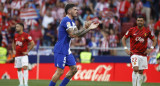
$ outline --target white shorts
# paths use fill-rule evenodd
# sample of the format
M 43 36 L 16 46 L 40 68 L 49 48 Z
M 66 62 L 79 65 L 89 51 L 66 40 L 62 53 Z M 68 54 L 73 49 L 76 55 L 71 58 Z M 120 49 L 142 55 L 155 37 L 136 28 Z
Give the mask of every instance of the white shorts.
M 132 55 L 131 57 L 132 69 L 134 66 L 138 66 L 139 68 L 139 70 L 148 69 L 147 57 L 146 56 L 136 55 Z
M 13 67 L 18 68 L 22 68 L 24 66 L 28 66 L 28 56 L 26 54 L 25 56 L 21 56 L 15 57 L 15 66 Z

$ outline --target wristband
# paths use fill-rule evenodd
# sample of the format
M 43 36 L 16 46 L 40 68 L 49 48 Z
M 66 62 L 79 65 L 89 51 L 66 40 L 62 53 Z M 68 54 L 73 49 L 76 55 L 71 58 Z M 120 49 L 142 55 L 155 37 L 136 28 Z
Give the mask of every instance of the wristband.
M 128 49 L 125 45 L 124 49 Z
M 152 49 L 154 49 L 154 46 L 149 47 Z

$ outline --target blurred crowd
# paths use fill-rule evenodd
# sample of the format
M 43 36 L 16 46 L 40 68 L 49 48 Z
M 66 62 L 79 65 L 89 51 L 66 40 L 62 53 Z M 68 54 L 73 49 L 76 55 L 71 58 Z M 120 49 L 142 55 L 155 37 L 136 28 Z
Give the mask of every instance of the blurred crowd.
M 136 25 L 136 16 L 139 15 L 144 15 L 145 17 L 145 26 L 150 28 L 151 32 L 156 36 L 158 40 L 158 44 L 160 44 L 160 29 L 159 8 L 160 4 L 159 0 L 1 0 L 0 7 L 0 40 L 2 40 L 1 46 L 7 48 L 9 54 L 11 51 L 11 43 L 15 33 L 15 27 L 16 23 L 21 22 L 23 22 L 25 26 L 24 31 L 25 32 L 29 33 L 32 37 L 36 44 L 39 39 L 40 41 L 40 45 L 43 46 L 54 46 L 57 40 L 57 30 L 60 22 L 65 15 L 64 8 L 67 3 L 74 3 L 78 6 L 79 10 L 79 15 L 75 20 L 76 24 L 78 28 L 79 29 L 83 28 L 85 21 L 89 21 L 89 20 L 97 22 L 101 23 L 100 24 L 98 28 L 86 34 L 85 37 L 79 38 L 74 38 L 71 43 L 71 47 L 88 47 L 93 48 L 92 53 L 94 55 L 92 56 L 101 55 L 116 55 L 116 50 L 110 50 L 107 48 L 114 48 L 120 46 L 121 46 L 121 44 L 120 40 L 126 31 L 127 30 L 131 27 Z M 80 51 L 73 51 L 74 54 L 79 54 Z M 94 49 L 95 48 L 101 48 L 100 50 Z

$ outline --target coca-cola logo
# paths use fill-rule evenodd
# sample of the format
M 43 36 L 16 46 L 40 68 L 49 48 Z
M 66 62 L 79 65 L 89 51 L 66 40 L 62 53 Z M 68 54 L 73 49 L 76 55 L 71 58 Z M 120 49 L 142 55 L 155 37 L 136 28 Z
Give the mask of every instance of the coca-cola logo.
M 94 69 L 82 69 L 82 65 L 77 65 L 78 71 L 73 78 L 75 80 L 84 80 L 99 81 L 110 81 L 110 76 L 112 75 L 108 72 L 111 70 L 112 70 L 112 66 L 111 65 L 105 66 L 107 65 L 99 65 Z

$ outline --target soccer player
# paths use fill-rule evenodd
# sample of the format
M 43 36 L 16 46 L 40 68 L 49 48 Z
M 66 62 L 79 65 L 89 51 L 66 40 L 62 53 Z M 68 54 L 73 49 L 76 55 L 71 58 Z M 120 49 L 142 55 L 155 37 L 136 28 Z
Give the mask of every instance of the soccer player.
M 20 83 L 19 86 L 24 86 L 28 86 L 28 53 L 34 46 L 34 42 L 31 37 L 31 36 L 24 32 L 23 31 L 24 27 L 23 23 L 17 23 L 16 26 L 16 32 L 17 32 L 14 37 L 14 39 L 12 43 L 13 54 L 14 53 L 16 53 L 15 58 L 15 68 L 19 69 L 18 70 L 18 78 Z M 24 71 L 24 85 L 23 84 L 23 80 L 22 67 Z M 29 48 L 28 50 L 28 45 L 30 45 Z
M 55 72 L 49 85 L 50 86 L 55 86 L 56 84 L 56 83 L 60 77 L 63 73 L 64 72 L 64 68 L 65 66 L 69 66 L 70 67 L 70 71 L 68 72 L 63 80 L 60 85 L 61 86 L 66 86 L 67 84 L 73 76 L 77 71 L 76 62 L 73 55 L 72 54 L 70 50 L 70 46 L 71 38 L 77 37 L 81 37 L 85 35 L 88 32 L 93 29 L 97 28 L 99 24 L 100 23 L 89 22 L 91 21 L 86 22 L 85 24 L 85 28 L 78 30 L 73 19 L 78 16 L 78 10 L 76 5 L 72 4 L 67 4 L 65 7 L 65 9 L 66 17 L 63 18 L 60 24 L 58 31 L 58 40 L 54 47 L 54 61 L 55 65 L 57 68 L 56 72 Z
M 123 37 L 122 39 L 122 43 L 124 47 L 125 52 L 129 55 L 131 56 L 131 61 L 133 70 L 132 77 L 132 85 L 135 86 L 141 86 L 143 79 L 143 71 L 144 69 L 148 69 L 147 58 L 147 54 L 151 52 L 154 48 L 156 44 L 156 40 L 155 38 L 149 29 L 144 27 L 144 17 L 140 15 L 141 16 L 138 16 L 136 20 L 137 24 L 137 26 L 135 27 L 130 28 Z M 149 37 L 153 42 L 152 46 L 148 49 L 147 48 L 147 41 Z M 130 36 L 130 52 L 128 49 L 126 45 L 126 39 L 129 38 Z

